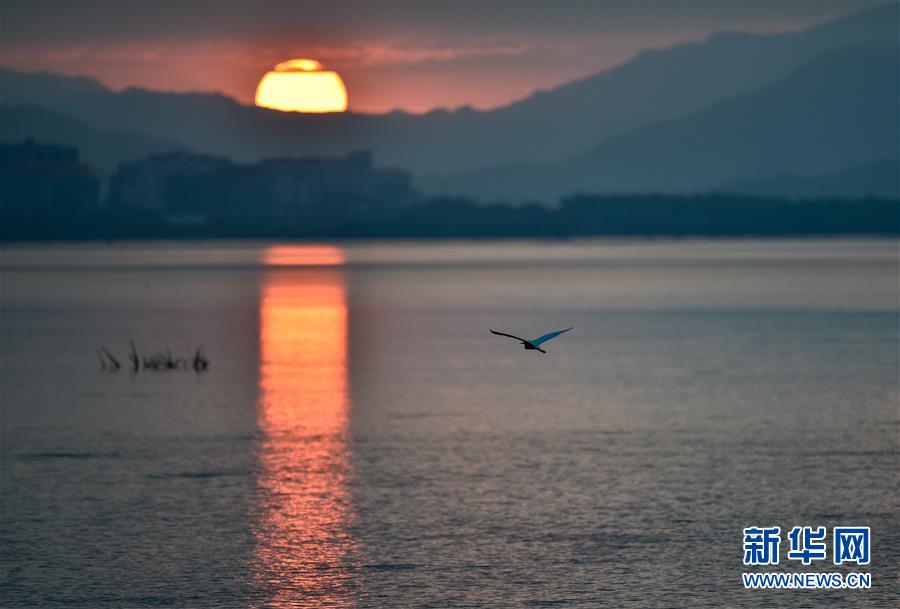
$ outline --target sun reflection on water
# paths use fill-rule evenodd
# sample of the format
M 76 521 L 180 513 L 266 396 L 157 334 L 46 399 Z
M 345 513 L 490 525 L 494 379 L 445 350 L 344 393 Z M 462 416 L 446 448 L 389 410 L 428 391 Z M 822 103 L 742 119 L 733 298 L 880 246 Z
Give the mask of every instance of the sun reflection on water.
M 325 245 L 280 245 L 267 247 L 263 252 L 262 261 L 264 265 L 273 267 L 288 266 L 337 266 L 346 262 L 343 250 L 337 247 Z
M 354 516 L 347 486 L 350 466 L 347 440 L 348 408 L 346 287 L 341 269 L 316 267 L 267 270 L 263 280 L 260 311 L 260 389 L 259 426 L 262 433 L 259 480 L 260 516 L 258 521 L 255 578 L 269 600 L 266 606 L 285 607 L 342 606 L 349 603 L 348 589 L 352 583 L 348 565 L 353 539 L 348 530 Z M 339 248 L 297 246 L 270 248 L 264 257 L 271 264 L 297 264 L 300 259 L 314 266 L 344 259 Z

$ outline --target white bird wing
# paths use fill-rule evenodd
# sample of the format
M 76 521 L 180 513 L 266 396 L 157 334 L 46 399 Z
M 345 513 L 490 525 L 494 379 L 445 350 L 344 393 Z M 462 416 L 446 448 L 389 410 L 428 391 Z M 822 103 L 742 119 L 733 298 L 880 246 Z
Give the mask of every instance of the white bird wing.
M 530 341 L 533 345 L 538 346 L 560 335 L 573 329 L 571 326 L 570 328 L 558 331 L 551 332 Z

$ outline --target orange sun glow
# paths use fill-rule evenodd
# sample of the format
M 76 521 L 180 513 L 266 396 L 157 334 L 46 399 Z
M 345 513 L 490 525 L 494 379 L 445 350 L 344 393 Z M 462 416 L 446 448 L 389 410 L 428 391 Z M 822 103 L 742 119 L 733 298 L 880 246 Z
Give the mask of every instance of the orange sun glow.
M 324 69 L 318 61 L 307 59 L 293 59 L 279 64 L 264 75 L 257 88 L 255 102 L 257 106 L 282 111 L 313 113 L 344 112 L 348 104 L 347 91 L 341 78 L 336 72 Z

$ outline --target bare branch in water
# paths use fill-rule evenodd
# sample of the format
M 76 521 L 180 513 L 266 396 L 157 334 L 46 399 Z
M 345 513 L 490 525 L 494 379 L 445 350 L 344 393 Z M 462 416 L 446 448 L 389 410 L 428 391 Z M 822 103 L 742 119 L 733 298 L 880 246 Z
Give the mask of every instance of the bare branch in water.
M 203 354 L 201 348 L 197 348 L 193 358 L 173 356 L 170 349 L 147 356 L 140 355 L 133 340 L 129 341 L 130 350 L 128 356 L 133 373 L 142 369 L 149 370 L 182 370 L 191 367 L 198 373 L 209 369 L 209 361 Z M 114 371 L 121 369 L 121 363 L 109 350 L 101 346 L 97 353 L 102 369 Z
M 138 372 L 140 368 L 140 359 L 138 353 L 134 344 L 133 340 L 129 340 L 130 350 L 129 357 L 132 363 L 132 368 L 133 372 Z
M 197 372 L 201 372 L 207 370 L 209 366 L 209 362 L 202 352 L 201 347 L 197 347 L 192 363 L 193 369 Z
M 111 363 L 113 371 L 121 369 L 121 364 L 109 350 L 102 346 L 101 345 L 100 349 L 104 355 L 108 358 Z

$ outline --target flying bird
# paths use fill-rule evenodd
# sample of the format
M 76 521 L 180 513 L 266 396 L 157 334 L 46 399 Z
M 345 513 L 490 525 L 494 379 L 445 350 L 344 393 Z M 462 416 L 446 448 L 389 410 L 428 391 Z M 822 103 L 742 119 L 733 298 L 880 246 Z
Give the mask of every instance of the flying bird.
M 523 345 L 525 350 L 536 350 L 546 354 L 547 352 L 541 349 L 540 345 L 560 335 L 573 329 L 572 327 L 566 329 L 548 333 L 534 339 L 524 339 L 513 335 L 495 331 L 490 328 L 490 332 L 497 335 L 513 338 L 520 341 Z

